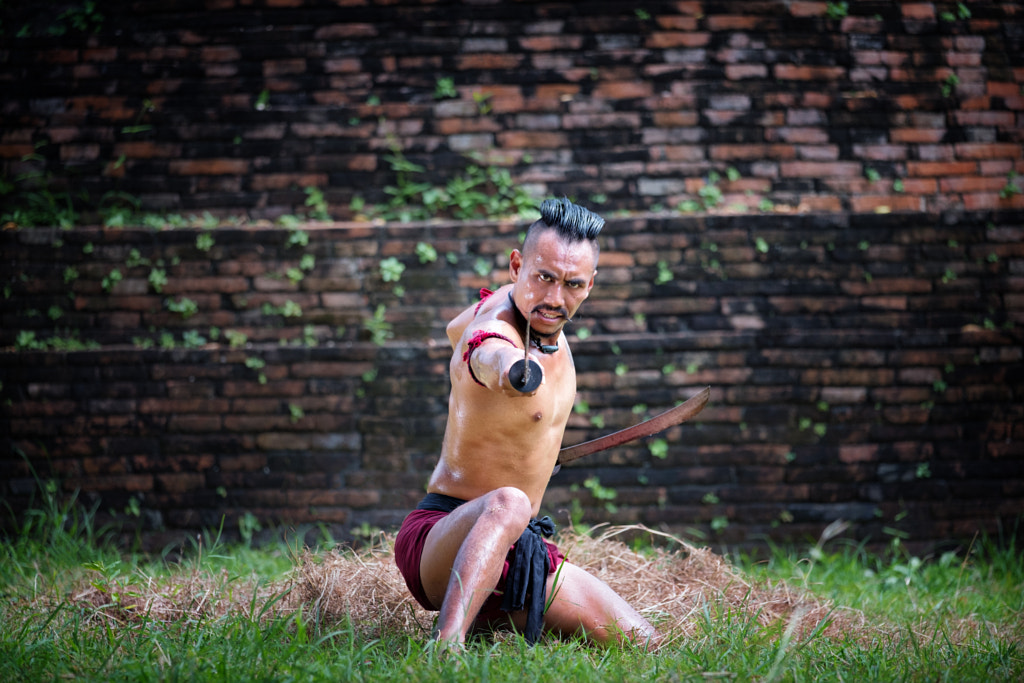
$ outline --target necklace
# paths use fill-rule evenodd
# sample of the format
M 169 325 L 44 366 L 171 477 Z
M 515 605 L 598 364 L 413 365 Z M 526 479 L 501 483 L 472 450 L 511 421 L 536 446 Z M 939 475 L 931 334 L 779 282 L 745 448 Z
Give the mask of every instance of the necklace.
M 544 354 L 553 354 L 559 350 L 559 346 L 557 342 L 553 345 L 549 345 L 541 343 L 541 337 L 530 330 L 529 335 L 530 344 Z M 517 320 L 517 326 L 525 326 L 528 321 L 518 308 L 514 301 L 509 291 L 508 298 Z

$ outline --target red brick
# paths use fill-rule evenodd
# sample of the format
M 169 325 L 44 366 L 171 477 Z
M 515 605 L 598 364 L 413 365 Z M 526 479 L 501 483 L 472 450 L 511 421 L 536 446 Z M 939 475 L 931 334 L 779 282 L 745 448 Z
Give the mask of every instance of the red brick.
M 290 123 L 290 129 L 293 134 L 301 138 L 319 138 L 338 137 L 367 138 L 374 126 L 369 124 L 355 125 L 345 125 L 338 123 Z
M 707 29 L 713 32 L 724 31 L 770 31 L 777 24 L 774 20 L 763 16 L 751 15 L 710 15 L 705 18 Z
M 798 212 L 804 213 L 813 212 L 824 212 L 829 213 L 841 211 L 843 207 L 840 198 L 832 195 L 826 196 L 805 196 L 799 197 L 799 202 L 796 208 Z
M 896 128 L 890 131 L 890 139 L 895 143 L 937 143 L 942 141 L 947 133 L 946 129 L 897 128 Z
M 839 452 L 839 461 L 845 463 L 873 462 L 878 458 L 878 447 L 875 445 L 845 445 L 840 447 Z
M 906 19 L 911 19 L 923 21 L 933 21 L 936 19 L 935 8 L 935 4 L 931 2 L 903 2 L 899 4 L 902 16 Z
M 710 40 L 710 34 L 706 33 L 693 33 L 673 31 L 671 32 L 656 32 L 649 34 L 645 41 L 645 46 L 650 49 L 683 48 L 692 48 L 703 47 L 709 44 Z
M 524 56 L 515 54 L 479 53 L 457 55 L 455 59 L 455 68 L 461 71 L 480 70 L 484 71 L 510 69 L 518 69 L 524 60 Z
M 829 163 L 798 161 L 791 161 L 780 164 L 780 169 L 782 177 L 841 178 L 854 178 L 862 176 L 863 168 L 861 164 L 856 162 L 835 162 Z
M 787 64 L 779 64 L 773 67 L 773 74 L 776 79 L 783 80 L 814 81 L 835 81 L 846 77 L 846 68 L 837 66 L 807 66 Z
M 841 290 L 853 296 L 866 296 L 889 295 L 904 293 L 908 294 L 930 292 L 932 288 L 931 283 L 925 280 L 911 278 L 875 277 L 870 282 L 853 280 L 841 282 Z
M 801 372 L 801 383 L 805 385 L 836 386 L 853 386 L 857 387 L 878 386 L 887 386 L 893 383 L 894 372 L 886 368 L 860 368 L 856 369 L 846 368 L 833 368 L 831 369 L 808 369 Z
M 246 175 L 250 169 L 250 161 L 243 159 L 201 159 L 199 160 L 174 160 L 169 163 L 169 172 L 173 175 Z
M 326 174 L 254 174 L 250 176 L 250 188 L 256 191 L 277 190 L 286 189 L 290 187 L 300 188 L 309 187 L 322 187 L 328 184 Z
M 1016 121 L 1016 114 L 1012 111 L 968 111 L 961 107 L 961 110 L 954 113 L 955 121 L 960 125 L 966 126 L 989 127 L 995 127 L 1010 130 L 1014 129 Z M 974 143 L 983 145 L 992 143 Z
M 497 135 L 500 146 L 504 148 L 533 149 L 537 148 L 550 149 L 561 149 L 568 146 L 568 138 L 565 133 L 540 131 L 507 131 Z
M 344 40 L 355 38 L 364 38 L 378 36 L 378 28 L 374 24 L 368 23 L 354 23 L 343 23 L 327 25 L 316 30 L 314 34 L 314 38 L 319 41 Z
M 101 492 L 110 491 L 122 491 L 134 493 L 153 491 L 153 479 L 152 475 L 126 474 L 120 475 L 93 477 L 88 479 L 70 478 L 64 482 L 65 488 L 69 487 L 79 489 L 86 487 L 91 491 Z
M 1019 145 L 1004 143 L 959 143 L 954 146 L 957 157 L 963 159 L 995 159 L 1002 158 L 1019 159 L 1024 157 L 1024 145 Z
M 569 114 L 562 117 L 562 128 L 567 130 L 576 129 L 628 128 L 636 129 L 641 127 L 640 113 L 635 112 L 625 112 L 621 113 Z
M 310 436 L 307 434 L 266 432 L 257 435 L 257 445 L 263 450 L 296 450 L 301 451 L 310 449 Z
M 201 62 L 235 62 L 241 60 L 241 55 L 238 49 L 231 46 L 219 45 L 217 46 L 208 46 L 201 48 L 200 53 Z
M 526 36 L 520 37 L 516 40 L 522 48 L 526 50 L 538 52 L 577 51 L 581 49 L 583 44 L 583 37 L 579 35 L 573 35 L 546 35 Z
M 218 415 L 172 415 L 167 426 L 171 432 L 195 432 L 199 433 L 208 432 L 219 432 L 222 427 L 222 418 Z
M 811 18 L 822 17 L 826 15 L 827 6 L 827 2 L 814 1 L 794 0 L 788 4 L 789 11 L 794 17 Z
M 859 158 L 880 161 L 897 161 L 907 159 L 907 147 L 899 145 L 859 145 L 855 144 L 853 147 L 853 154 Z
M 888 407 L 883 409 L 882 414 L 887 421 L 898 424 L 923 424 L 927 422 L 929 418 L 929 409 L 919 406 L 914 406 L 905 405 L 896 407 Z
M 922 198 L 906 194 L 876 196 L 866 195 L 850 197 L 851 208 L 856 212 L 877 212 L 881 210 L 888 212 L 911 211 L 920 211 L 924 209 Z
M 100 144 L 85 144 L 75 145 L 65 144 L 60 147 L 60 159 L 64 162 L 70 162 L 91 161 L 99 158 L 100 152 Z
M 181 145 L 176 143 L 159 143 L 150 141 L 119 142 L 114 148 L 114 155 L 119 156 L 123 155 L 128 158 L 135 159 L 168 158 L 178 157 L 181 153 Z
M 907 163 L 908 175 L 914 176 L 937 177 L 955 175 L 970 175 L 974 173 L 978 170 L 977 164 L 973 162 L 914 162 L 912 161 Z
M 972 193 L 968 194 L 964 194 L 962 198 L 964 207 L 969 210 L 1002 209 L 1012 208 L 1016 209 L 1024 207 L 1024 195 L 1017 194 L 1007 198 L 1002 197 L 999 193 Z
M 952 177 L 940 178 L 938 182 L 940 192 L 999 192 L 1004 186 L 1006 182 L 1005 177 L 989 177 L 973 176 L 971 177 Z
M 230 402 L 226 399 L 166 399 L 151 398 L 140 401 L 138 410 L 142 414 L 154 415 L 195 412 L 226 413 L 231 409 Z
M 270 79 L 282 76 L 300 74 L 304 73 L 307 67 L 306 60 L 299 58 L 292 59 L 270 60 L 263 62 L 262 67 L 264 77 Z
M 159 474 L 155 475 L 156 490 L 174 493 L 182 493 L 190 491 L 197 491 L 206 488 L 206 483 L 205 476 L 200 473 L 175 473 L 171 474 Z
M 632 99 L 650 97 L 653 93 L 653 84 L 649 82 L 625 81 L 620 81 L 616 82 L 606 82 L 600 83 L 594 88 L 594 96 L 615 100 L 620 99 Z
M 725 66 L 726 78 L 731 81 L 736 81 L 746 79 L 762 79 L 767 76 L 768 70 L 766 65 L 752 64 L 730 64 Z
M 779 140 L 794 144 L 823 144 L 829 141 L 828 133 L 824 129 L 807 127 L 796 127 L 784 126 L 766 133 L 766 138 L 771 141 Z

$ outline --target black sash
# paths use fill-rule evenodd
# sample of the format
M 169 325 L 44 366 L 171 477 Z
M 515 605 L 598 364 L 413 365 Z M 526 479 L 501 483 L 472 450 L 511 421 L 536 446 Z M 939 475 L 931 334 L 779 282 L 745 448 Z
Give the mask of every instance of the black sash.
M 514 554 L 510 562 L 501 609 L 507 612 L 527 610 L 527 618 L 524 636 L 528 643 L 534 645 L 541 636 L 546 595 L 546 579 L 551 565 L 544 537 L 550 538 L 555 532 L 555 524 L 548 516 L 538 519 L 533 517 L 515 545 Z M 451 512 L 467 501 L 437 493 L 428 493 L 418 505 L 416 509 L 446 512 Z

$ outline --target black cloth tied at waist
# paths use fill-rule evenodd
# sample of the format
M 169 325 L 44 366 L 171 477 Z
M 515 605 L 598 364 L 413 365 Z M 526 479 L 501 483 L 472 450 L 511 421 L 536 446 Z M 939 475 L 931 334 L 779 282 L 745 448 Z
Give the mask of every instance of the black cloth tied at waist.
M 508 612 L 526 610 L 527 617 L 524 635 L 527 642 L 532 645 L 538 641 L 541 635 L 546 597 L 546 580 L 550 567 L 547 545 L 544 540 L 554 534 L 556 526 L 550 517 L 532 518 L 515 545 L 514 552 L 509 564 L 501 610 Z M 437 493 L 428 493 L 418 505 L 416 509 L 445 512 L 451 512 L 467 501 Z

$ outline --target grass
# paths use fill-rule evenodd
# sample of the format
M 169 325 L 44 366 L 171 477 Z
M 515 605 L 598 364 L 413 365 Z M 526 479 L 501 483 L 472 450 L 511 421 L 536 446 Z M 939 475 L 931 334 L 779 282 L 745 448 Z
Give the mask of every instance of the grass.
M 1024 592 L 1024 565 L 1014 543 L 979 542 L 966 552 L 922 559 L 911 556 L 897 540 L 881 555 L 838 539 L 821 543 L 804 553 L 774 547 L 764 560 L 737 556 L 729 562 L 705 549 L 628 549 L 609 532 L 572 535 L 563 541 L 585 566 L 588 562 L 619 590 L 634 584 L 665 599 L 634 602 L 675 639 L 657 655 L 630 648 L 599 649 L 573 640 L 546 640 L 532 649 L 512 634 L 473 641 L 465 653 L 439 658 L 429 646 L 430 614 L 415 614 L 404 598 L 389 596 L 390 553 L 387 543 L 362 551 L 295 548 L 283 542 L 262 547 L 222 544 L 214 532 L 164 557 L 126 551 L 93 526 L 89 512 L 45 495 L 43 503 L 24 518 L 17 532 L 0 542 L 0 664 L 9 680 L 158 681 L 645 681 L 1007 681 L 1024 679 Z M 641 579 L 613 573 L 618 555 L 646 576 Z

